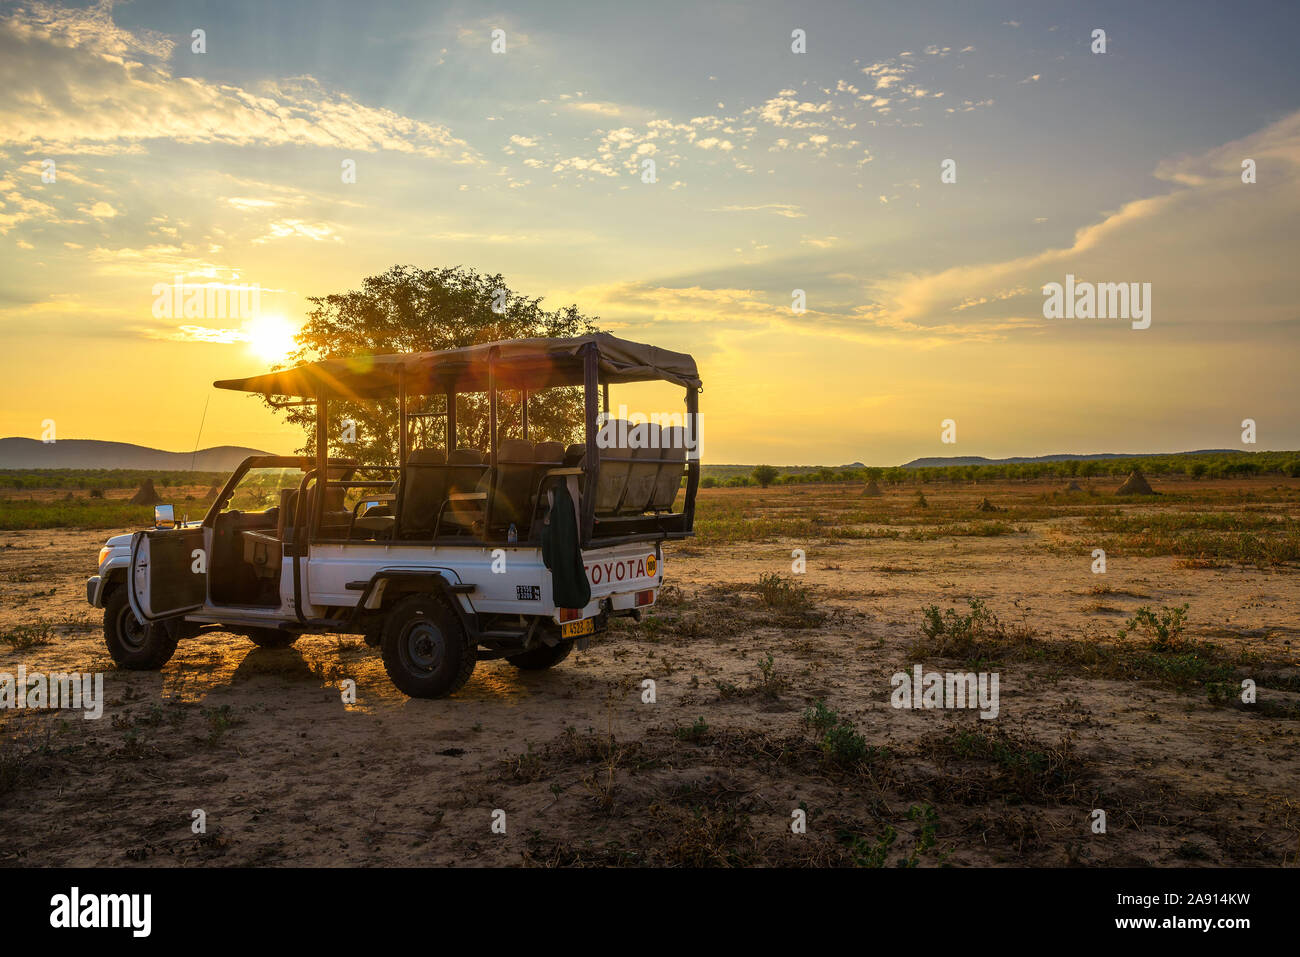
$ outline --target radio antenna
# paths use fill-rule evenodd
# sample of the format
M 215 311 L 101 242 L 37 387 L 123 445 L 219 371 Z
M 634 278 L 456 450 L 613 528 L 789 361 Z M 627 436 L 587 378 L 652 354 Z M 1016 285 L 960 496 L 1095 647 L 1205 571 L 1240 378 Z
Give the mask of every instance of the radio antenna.
M 210 401 L 211 393 L 209 392 L 205 400 L 205 404 L 192 456 L 191 471 L 195 469 L 196 460 L 198 448 L 202 433 L 206 417 L 207 408 Z

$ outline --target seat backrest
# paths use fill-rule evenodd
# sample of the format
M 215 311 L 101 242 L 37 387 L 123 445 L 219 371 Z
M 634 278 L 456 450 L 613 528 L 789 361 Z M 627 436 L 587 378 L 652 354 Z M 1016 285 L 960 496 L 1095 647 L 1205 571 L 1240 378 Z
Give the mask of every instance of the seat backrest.
M 535 447 L 535 461 L 540 465 L 545 465 L 552 468 L 563 466 L 565 459 L 565 447 L 560 442 L 539 442 Z
M 645 511 L 649 504 L 656 485 L 660 465 L 653 461 L 643 462 L 634 462 L 630 467 L 627 488 L 619 512 L 625 514 L 639 514 Z M 661 427 L 656 423 L 645 423 L 634 426 L 629 435 L 629 444 L 632 448 L 631 454 L 634 459 L 657 459 L 661 457 Z
M 297 489 L 282 489 L 279 511 L 277 518 L 277 536 L 283 541 L 293 540 L 294 524 L 297 518 L 299 493 Z M 345 489 L 327 489 L 325 497 L 325 507 L 322 521 L 328 526 L 330 517 L 337 520 L 345 513 Z M 314 484 L 307 492 L 302 517 L 305 527 L 311 523 L 317 489 Z
M 497 450 L 497 469 L 492 493 L 491 520 L 493 526 L 502 527 L 515 523 L 521 535 L 527 535 L 526 527 L 531 512 L 533 477 L 537 470 L 534 446 L 525 440 L 512 438 L 500 440 Z
M 446 463 L 454 468 L 449 468 L 448 492 L 460 492 L 473 491 L 486 469 L 482 453 L 472 448 L 459 448 L 450 453 Z M 468 466 L 479 466 L 474 468 Z
M 578 466 L 585 451 L 585 444 L 574 444 L 566 448 L 562 442 L 538 442 L 535 448 L 536 468 L 532 484 L 535 506 L 537 497 L 544 496 L 543 484 L 547 471 L 554 469 Z M 553 487 L 554 482 L 560 479 L 552 479 L 547 487 Z
M 671 511 L 680 486 L 687 453 L 685 427 L 673 426 L 662 430 L 659 457 L 670 461 L 664 464 L 659 465 L 654 488 L 649 505 L 650 509 L 656 511 Z
M 611 458 L 630 458 L 631 451 L 626 444 L 631 427 L 626 420 L 609 419 L 601 428 L 597 438 L 599 461 L 595 506 L 596 514 L 616 514 L 621 504 L 627 485 L 631 462 L 610 461 Z
M 398 509 L 399 536 L 408 538 L 432 534 L 438 511 L 446 497 L 449 475 L 445 465 L 445 455 L 438 449 L 416 449 L 409 454 L 402 484 L 399 490 Z

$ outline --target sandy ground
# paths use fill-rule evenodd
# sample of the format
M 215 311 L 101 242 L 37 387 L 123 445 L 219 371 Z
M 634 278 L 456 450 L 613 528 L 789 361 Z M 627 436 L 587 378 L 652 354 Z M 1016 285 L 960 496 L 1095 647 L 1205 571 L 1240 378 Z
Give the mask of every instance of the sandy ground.
M 524 674 L 502 661 L 481 662 L 465 690 L 442 701 L 409 701 L 389 684 L 377 653 L 355 637 L 305 636 L 288 650 L 260 650 L 243 638 L 213 631 L 183 643 L 162 673 L 115 671 L 83 591 L 104 531 L 60 530 L 0 533 L 0 633 L 46 623 L 47 642 L 19 650 L 0 643 L 0 671 L 104 671 L 107 708 L 98 722 L 70 712 L 1 711 L 0 863 L 7 865 L 311 865 L 726 864 L 1115 865 L 1293 865 L 1300 857 L 1300 723 L 1295 717 L 1300 568 L 1187 567 L 1169 557 L 1112 557 L 1105 577 L 1092 574 L 1087 549 L 1063 544 L 1060 518 L 1044 517 L 993 537 L 771 539 L 724 545 L 692 543 L 667 550 L 667 588 L 652 624 L 618 626 L 550 672 Z M 1138 607 L 1188 604 L 1189 634 L 1259 664 L 1259 695 L 1274 711 L 1213 703 L 1202 688 L 1179 688 L 1030 656 L 971 668 L 1000 674 L 1000 715 L 984 723 L 971 711 L 891 708 L 891 674 L 910 669 L 925 605 L 964 608 L 969 597 L 983 598 L 1003 621 L 1033 629 L 1043 640 L 1109 642 Z M 851 768 L 823 755 L 803 713 L 818 698 L 850 722 L 876 752 Z M 784 574 L 808 587 L 814 610 L 795 616 L 764 607 L 754 587 L 761 575 Z M 711 490 L 778 511 L 827 495 L 858 497 L 861 489 Z M 1021 491 L 930 491 L 929 496 L 1012 503 Z M 985 752 L 949 746 L 967 735 L 995 735 L 1005 747 Z M 357 681 L 359 703 L 344 706 L 337 686 L 344 677 Z M 962 662 L 924 658 L 926 670 L 968 670 Z M 807 552 L 806 573 L 790 575 L 794 548 Z M 1091 831 L 1092 810 L 1106 810 L 1106 834 Z M 792 811 L 806 812 L 807 833 L 792 833 Z M 191 833 L 193 810 L 206 813 L 206 834 Z M 645 679 L 655 681 L 655 703 L 643 702 Z M 505 811 L 505 834 L 492 831 L 496 810 Z M 911 494 L 890 491 L 885 506 Z

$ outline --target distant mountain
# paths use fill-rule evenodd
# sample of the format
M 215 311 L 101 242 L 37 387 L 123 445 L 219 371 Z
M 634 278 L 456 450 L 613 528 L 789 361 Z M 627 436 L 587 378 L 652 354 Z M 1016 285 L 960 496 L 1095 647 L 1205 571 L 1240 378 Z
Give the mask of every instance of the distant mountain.
M 1231 454 L 1242 450 L 1218 449 L 1209 449 L 1178 453 L 1107 453 L 1085 454 L 1056 454 L 1032 457 L 1015 457 L 992 459 L 980 456 L 963 456 L 919 458 L 904 464 L 901 468 L 943 467 L 948 466 L 975 466 L 1074 461 L 1092 461 L 1135 458 L 1151 458 L 1169 455 Z
M 11 437 L 0 439 L 0 469 L 127 469 L 165 471 L 191 470 L 224 472 L 230 471 L 248 456 L 267 454 L 254 449 L 228 446 L 215 447 L 192 452 L 171 452 L 125 443 L 80 439 L 62 439 L 50 444 L 28 438 Z

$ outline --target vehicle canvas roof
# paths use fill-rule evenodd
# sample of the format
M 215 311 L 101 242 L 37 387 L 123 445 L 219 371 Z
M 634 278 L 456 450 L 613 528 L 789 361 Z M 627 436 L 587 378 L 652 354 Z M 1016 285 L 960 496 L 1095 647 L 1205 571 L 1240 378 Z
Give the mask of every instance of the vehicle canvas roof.
M 379 354 L 332 358 L 246 378 L 215 381 L 214 387 L 281 397 L 362 399 L 396 395 L 399 374 L 404 375 L 407 394 L 486 391 L 488 383 L 490 355 L 494 354 L 498 389 L 536 389 L 582 384 L 584 380 L 583 355 L 588 345 L 596 348 L 603 382 L 667 381 L 689 388 L 701 388 L 695 360 L 689 355 L 615 337 L 607 333 L 594 333 L 576 337 L 515 339 L 431 352 Z

